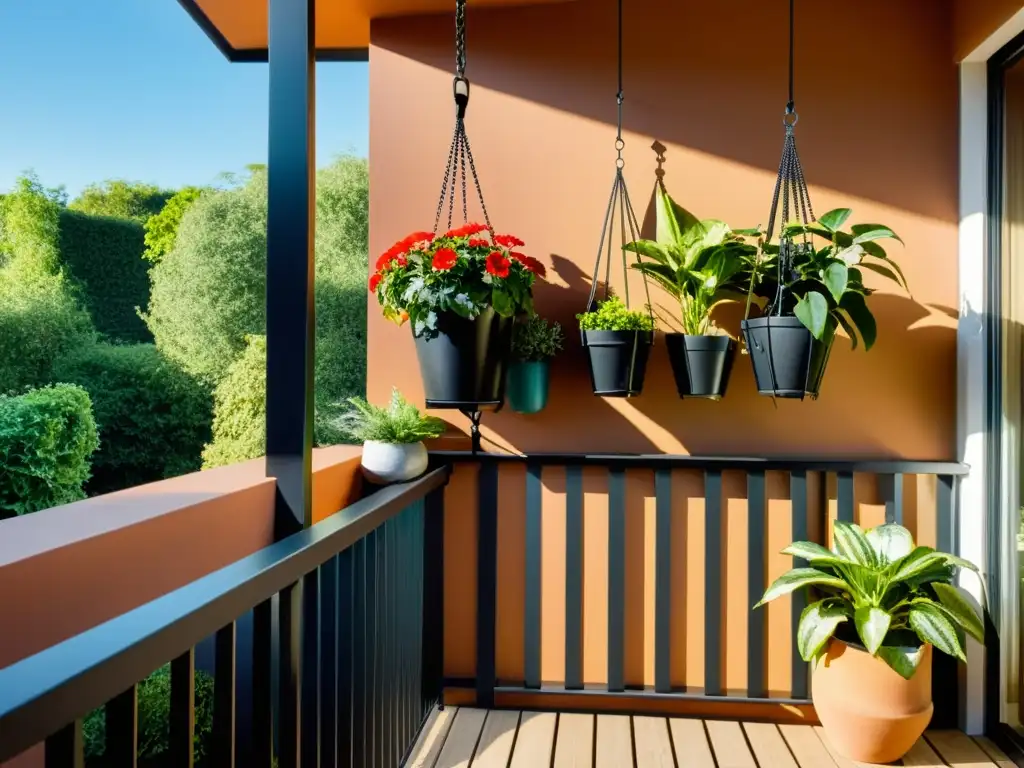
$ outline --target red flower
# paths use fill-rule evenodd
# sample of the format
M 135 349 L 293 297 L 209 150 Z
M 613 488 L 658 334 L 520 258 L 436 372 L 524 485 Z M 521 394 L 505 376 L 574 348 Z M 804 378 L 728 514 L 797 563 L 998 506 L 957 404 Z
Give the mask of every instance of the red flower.
M 376 264 L 376 271 L 380 272 L 389 267 L 392 261 L 398 258 L 404 259 L 403 253 L 406 249 L 404 242 L 397 242 L 380 256 Z
M 370 292 L 375 292 L 379 284 L 382 279 L 382 275 L 375 273 L 369 278 L 369 282 L 368 287 Z
M 507 248 L 521 247 L 525 245 L 523 241 L 513 235 L 507 234 L 503 234 L 499 235 L 495 235 L 494 239 L 496 243 Z
M 449 248 L 440 248 L 435 253 L 432 260 L 432 268 L 439 271 L 445 271 L 450 269 L 456 264 L 458 256 L 456 252 Z
M 493 251 L 488 256 L 486 260 L 486 271 L 491 274 L 500 278 L 504 278 L 508 277 L 511 262 L 499 251 Z
M 510 251 L 509 256 L 514 260 L 519 262 L 525 266 L 526 260 L 530 258 L 519 252 Z
M 468 242 L 468 247 L 486 247 L 490 246 L 490 242 L 488 240 L 479 238 L 471 238 Z
M 531 272 L 542 278 L 546 277 L 546 269 L 543 264 L 533 257 L 525 256 L 521 259 L 521 263 Z
M 407 266 L 408 262 L 406 256 L 403 254 L 399 254 L 394 260 L 398 267 L 403 267 Z
M 468 223 L 460 227 L 449 230 L 444 236 L 449 238 L 468 237 L 489 230 L 486 225 L 475 223 Z
M 431 242 L 435 236 L 432 232 L 421 231 L 419 232 L 415 232 L 407 236 L 402 242 L 405 250 L 418 243 L 423 242 Z

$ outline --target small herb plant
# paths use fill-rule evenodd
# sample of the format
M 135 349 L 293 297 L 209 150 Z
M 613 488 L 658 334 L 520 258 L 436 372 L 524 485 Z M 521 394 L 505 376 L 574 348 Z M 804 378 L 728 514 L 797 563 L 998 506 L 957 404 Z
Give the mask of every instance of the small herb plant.
M 654 323 L 652 318 L 647 312 L 628 309 L 619 298 L 613 296 L 599 303 L 597 310 L 576 315 L 582 331 L 629 331 L 652 332 L 654 328 Z
M 438 437 L 445 432 L 446 426 L 441 419 L 424 415 L 401 395 L 397 389 L 393 389 L 391 400 L 387 407 L 376 406 L 359 397 L 349 398 L 352 410 L 340 417 L 337 425 L 357 442 L 379 442 L 393 444 L 411 444 Z
M 789 224 L 783 229 L 782 248 L 788 249 L 791 259 L 789 275 L 783 274 L 780 291 L 777 268 L 781 245 L 762 243 L 763 252 L 769 257 L 758 266 L 759 280 L 753 288 L 766 312 L 796 316 L 817 340 L 831 340 L 840 325 L 850 337 L 853 348 L 857 347 L 859 335 L 865 349 L 870 349 L 877 337 L 876 322 L 865 301 L 873 292 L 863 284 L 863 270 L 873 271 L 907 289 L 904 274 L 877 241 L 886 239 L 901 240 L 891 228 L 880 224 L 854 224 L 848 232 L 841 229 L 852 213 L 850 208 L 831 210 L 810 224 Z M 825 247 L 815 248 L 815 238 L 826 241 Z
M 892 523 L 865 531 L 853 523 L 834 522 L 833 551 L 811 542 L 795 542 L 782 552 L 808 561 L 808 567 L 795 568 L 780 577 L 768 589 L 757 607 L 802 587 L 813 588 L 823 596 L 803 609 L 796 638 L 799 652 L 806 662 L 826 652 L 828 641 L 838 633 L 841 639 L 856 638 L 871 655 L 879 657 L 906 680 L 913 676 L 921 657 L 922 645 L 926 643 L 951 656 L 966 660 L 956 628 L 960 627 L 980 642 L 984 642 L 983 623 L 962 589 L 952 584 L 957 568 L 966 568 L 977 573 L 977 567 L 964 559 L 923 546 L 916 546 L 908 529 Z
M 523 362 L 541 362 L 551 359 L 563 349 L 564 334 L 559 323 L 547 320 L 537 315 L 533 315 L 526 320 L 517 322 L 513 330 L 512 353 L 515 360 Z
M 700 220 L 673 201 L 664 188 L 659 185 L 656 209 L 657 215 L 656 240 L 639 240 L 626 245 L 624 249 L 637 253 L 642 259 L 631 267 L 658 283 L 678 302 L 682 329 L 685 334 L 694 336 L 705 335 L 712 331 L 711 312 L 720 302 L 745 298 L 748 291 L 751 270 L 757 251 L 756 247 L 744 241 L 744 236 L 757 234 L 757 230 L 733 231 L 724 222 L 714 219 Z

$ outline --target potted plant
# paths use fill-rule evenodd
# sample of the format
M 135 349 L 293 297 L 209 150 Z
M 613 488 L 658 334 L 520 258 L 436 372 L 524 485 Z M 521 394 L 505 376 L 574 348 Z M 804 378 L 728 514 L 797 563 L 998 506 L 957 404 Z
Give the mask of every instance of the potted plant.
M 524 243 L 513 235 L 493 235 L 485 225 L 468 224 L 438 236 L 428 232 L 415 232 L 392 246 L 378 260 L 369 284 L 388 318 L 400 324 L 409 321 L 415 341 L 428 407 L 470 410 L 497 410 L 503 403 L 507 364 L 510 356 L 513 319 L 517 314 L 532 312 L 532 288 L 535 278 L 544 274 L 544 267 L 536 260 L 515 250 Z
M 864 270 L 872 271 L 906 288 L 906 282 L 900 269 L 877 241 L 889 238 L 903 242 L 889 227 L 879 224 L 856 224 L 847 231 L 840 229 L 852 213 L 845 208 L 830 211 L 811 224 L 791 224 L 784 227 L 780 245 L 760 244 L 768 258 L 760 262 L 751 290 L 764 310 L 763 316 L 742 321 L 742 330 L 760 393 L 785 398 L 817 397 L 837 327 L 845 329 L 855 349 L 859 338 L 866 351 L 874 344 L 877 332 L 875 320 L 865 300 L 874 292 L 863 283 Z M 822 248 L 815 248 L 816 238 L 826 243 Z
M 678 302 L 681 333 L 668 333 L 664 336 L 679 396 L 719 399 L 725 394 L 737 346 L 730 336 L 713 324 L 710 314 L 719 303 L 745 297 L 750 281 L 750 271 L 757 249 L 742 238 L 757 231 L 734 232 L 724 222 L 712 219 L 700 220 L 674 202 L 663 186 L 659 185 L 656 201 L 656 241 L 642 240 L 627 244 L 625 248 L 640 255 L 640 261 L 631 266 L 660 285 Z
M 815 709 L 834 747 L 849 758 L 870 763 L 888 763 L 902 757 L 919 738 L 931 719 L 931 648 L 965 661 L 965 656 L 957 630 L 962 629 L 982 643 L 984 639 L 983 623 L 963 590 L 953 584 L 955 572 L 962 568 L 979 571 L 971 562 L 915 544 L 911 535 L 903 526 L 887 524 L 865 531 L 853 523 L 834 522 L 833 550 L 808 542 L 796 542 L 782 552 L 807 561 L 808 566 L 791 569 L 770 586 L 757 607 L 801 587 L 812 588 L 818 593 L 801 614 L 796 641 L 802 659 L 813 663 L 812 684 Z
M 387 484 L 411 480 L 427 470 L 428 456 L 423 440 L 439 437 L 446 429 L 445 423 L 439 419 L 424 415 L 401 395 L 397 389 L 393 389 L 388 407 L 375 406 L 359 396 L 348 399 L 353 409 L 339 417 L 339 427 L 353 439 L 363 444 L 361 465 L 364 476 L 374 484 Z
M 578 315 L 583 345 L 587 351 L 593 391 L 595 395 L 609 397 L 626 397 L 638 395 L 642 390 L 650 347 L 653 342 L 653 319 L 648 312 L 628 309 L 618 297 L 611 296 L 598 304 L 595 310 Z
M 509 367 L 508 380 L 508 396 L 512 409 L 517 412 L 530 414 L 539 412 L 546 406 L 549 388 L 549 361 L 563 348 L 563 332 L 559 323 L 548 321 L 537 315 L 533 315 L 523 322 L 517 322 L 513 329 L 512 350 L 512 361 Z

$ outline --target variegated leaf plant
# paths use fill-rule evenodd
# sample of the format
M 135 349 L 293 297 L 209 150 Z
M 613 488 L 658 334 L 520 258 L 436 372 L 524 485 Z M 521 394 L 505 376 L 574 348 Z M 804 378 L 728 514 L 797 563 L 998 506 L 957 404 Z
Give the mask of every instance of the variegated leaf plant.
M 808 562 L 806 567 L 797 567 L 780 576 L 768 589 L 755 608 L 799 588 L 813 588 L 818 597 L 802 612 L 796 640 L 801 657 L 808 662 L 824 653 L 831 638 L 850 621 L 862 646 L 908 680 L 915 672 L 925 643 L 947 654 L 966 660 L 957 627 L 983 643 L 985 627 L 965 591 L 953 583 L 957 569 L 965 568 L 978 573 L 977 567 L 964 559 L 923 546 L 916 546 L 909 531 L 900 525 L 886 524 L 865 531 L 855 524 L 837 521 L 834 525 L 833 550 L 811 542 L 795 542 L 782 552 Z

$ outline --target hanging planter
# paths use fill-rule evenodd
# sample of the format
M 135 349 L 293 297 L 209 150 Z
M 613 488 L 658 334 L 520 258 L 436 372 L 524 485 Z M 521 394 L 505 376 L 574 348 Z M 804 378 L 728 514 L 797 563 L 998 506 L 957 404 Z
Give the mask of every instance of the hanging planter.
M 587 305 L 587 311 L 577 316 L 580 324 L 582 343 L 587 353 L 593 392 L 601 397 L 629 397 L 639 395 L 642 391 L 650 347 L 653 343 L 654 325 L 646 274 L 642 272 L 646 304 L 644 311 L 631 310 L 627 270 L 628 245 L 639 240 L 640 227 L 631 203 L 623 173 L 624 166 L 622 129 L 623 83 L 623 1 L 618 1 L 618 69 L 616 157 L 616 171 L 603 225 Z M 619 236 L 618 253 L 621 259 L 623 293 L 621 299 L 610 294 L 612 256 L 616 230 Z M 603 299 L 598 304 L 597 295 L 604 264 Z
M 512 358 L 507 377 L 509 402 L 512 409 L 518 413 L 531 414 L 539 412 L 546 407 L 549 392 L 550 360 L 562 350 L 563 336 L 560 324 L 534 315 L 527 320 L 516 324 L 513 330 L 512 349 Z
M 852 212 L 846 208 L 831 210 L 816 220 L 795 142 L 794 129 L 799 119 L 794 107 L 794 0 L 790 0 L 789 97 L 783 121 L 785 129 L 784 147 L 766 232 L 759 239 L 761 248 L 752 273 L 742 331 L 760 394 L 783 398 L 817 398 L 837 330 L 842 326 L 856 349 L 858 337 L 869 350 L 876 338 L 876 323 L 864 300 L 873 293 L 863 282 L 864 270 L 872 271 L 907 288 L 902 272 L 876 241 L 899 238 L 889 227 L 878 224 L 855 224 L 846 232 L 842 228 Z M 777 241 L 773 242 L 776 218 L 780 212 L 783 223 Z M 749 318 L 754 304 L 762 311 L 762 317 Z M 815 243 L 825 241 L 820 249 Z
M 388 318 L 400 324 L 409 322 L 415 341 L 427 407 L 458 409 L 472 415 L 474 446 L 477 442 L 480 411 L 497 411 L 504 403 L 506 375 L 511 353 L 513 320 L 517 315 L 532 313 L 532 287 L 537 276 L 544 276 L 544 266 L 518 250 L 525 243 L 513 235 L 495 235 L 486 207 L 464 123 L 471 85 L 465 76 L 465 0 L 456 0 L 456 74 L 453 85 L 456 114 L 455 127 L 432 231 L 416 232 L 396 243 L 379 258 L 368 284 Z M 468 223 L 467 181 L 471 179 L 485 224 Z M 463 226 L 451 227 L 460 189 Z M 447 208 L 447 231 L 440 232 L 442 213 Z
M 724 302 L 743 299 L 758 250 L 742 238 L 757 231 L 733 231 L 724 222 L 717 220 L 699 220 L 672 200 L 659 179 L 655 189 L 657 219 L 656 240 L 640 240 L 627 244 L 626 249 L 636 253 L 641 259 L 633 267 L 663 287 L 679 304 L 679 321 L 684 332 L 666 334 L 666 345 L 680 397 L 697 397 L 718 400 L 725 395 L 737 347 L 732 338 L 713 325 L 711 317 L 714 308 Z

